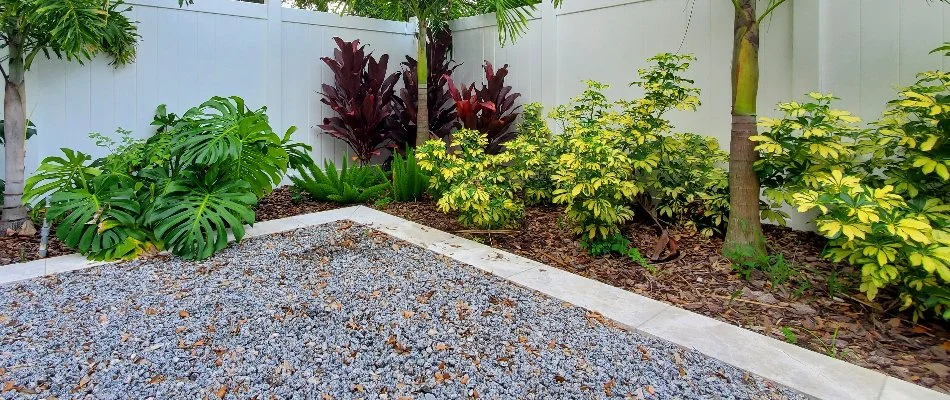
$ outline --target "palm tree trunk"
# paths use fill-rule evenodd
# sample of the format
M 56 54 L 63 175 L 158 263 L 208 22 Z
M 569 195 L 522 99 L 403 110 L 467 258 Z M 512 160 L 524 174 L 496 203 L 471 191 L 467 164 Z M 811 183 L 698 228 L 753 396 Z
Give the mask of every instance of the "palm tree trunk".
M 430 138 L 429 128 L 428 85 L 429 65 L 428 67 L 427 47 L 428 29 L 427 22 L 420 17 L 418 31 L 418 54 L 417 79 L 418 83 L 417 118 L 416 124 L 417 130 L 416 142 L 417 146 L 421 146 Z
M 744 256 L 754 257 L 766 254 L 765 241 L 761 225 L 759 208 L 760 184 L 753 165 L 758 158 L 754 143 L 748 139 L 757 134 L 756 123 L 756 108 L 759 74 L 759 27 L 756 17 L 756 0 L 740 0 L 735 17 L 735 38 L 732 71 L 733 101 L 729 167 L 730 211 L 727 233 L 723 249 L 726 254 L 740 254 Z

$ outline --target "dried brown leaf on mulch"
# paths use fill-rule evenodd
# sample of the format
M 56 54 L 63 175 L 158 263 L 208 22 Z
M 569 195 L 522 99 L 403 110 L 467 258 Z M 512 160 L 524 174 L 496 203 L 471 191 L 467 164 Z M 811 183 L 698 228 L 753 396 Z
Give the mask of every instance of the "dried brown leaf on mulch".
M 783 331 L 792 333 L 800 346 L 825 354 L 834 355 L 846 361 L 950 394 L 950 333 L 945 323 L 928 320 L 914 325 L 906 314 L 889 314 L 865 299 L 856 289 L 856 272 L 849 267 L 830 263 L 820 257 L 825 241 L 818 235 L 772 226 L 765 227 L 771 252 L 782 254 L 797 273 L 790 282 L 774 286 L 764 274 L 755 271 L 747 282 L 736 274 L 728 261 L 719 254 L 721 239 L 705 239 L 688 232 L 673 232 L 682 252 L 680 259 L 657 265 L 655 274 L 628 259 L 617 257 L 591 257 L 577 245 L 563 219 L 563 209 L 556 207 L 528 207 L 521 229 L 500 233 L 473 233 L 458 224 L 454 216 L 442 214 L 432 202 L 390 204 L 380 209 L 385 212 L 441 230 L 454 233 L 537 261 L 709 316 L 781 340 L 787 340 Z M 651 249 L 656 240 L 657 231 L 643 221 L 627 226 L 626 235 L 639 249 Z M 340 207 L 327 203 L 306 202 L 293 205 L 293 210 L 312 209 L 318 210 Z M 258 210 L 265 215 L 286 215 L 286 210 Z

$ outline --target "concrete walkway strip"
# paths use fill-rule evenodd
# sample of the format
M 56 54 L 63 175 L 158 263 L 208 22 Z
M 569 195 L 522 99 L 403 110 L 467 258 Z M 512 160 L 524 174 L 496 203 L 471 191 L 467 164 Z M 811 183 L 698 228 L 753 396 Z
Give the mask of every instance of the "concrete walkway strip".
M 246 237 L 260 236 L 343 220 L 349 220 L 366 225 L 395 237 L 501 277 L 522 286 L 601 314 L 629 328 L 691 349 L 818 399 L 950 400 L 950 396 L 744 329 L 509 253 L 363 206 L 357 206 L 257 223 L 247 229 Z M 104 263 L 90 261 L 78 255 L 69 255 L 0 267 L 0 283 L 12 282 L 63 272 L 87 268 Z

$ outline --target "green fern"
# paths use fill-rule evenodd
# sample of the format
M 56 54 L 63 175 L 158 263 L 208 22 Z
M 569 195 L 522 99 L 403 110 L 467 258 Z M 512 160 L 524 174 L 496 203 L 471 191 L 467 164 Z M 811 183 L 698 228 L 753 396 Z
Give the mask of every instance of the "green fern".
M 399 154 L 395 154 L 394 160 L 392 164 L 392 191 L 394 200 L 398 202 L 411 202 L 420 200 L 424 194 L 428 186 L 429 176 L 417 165 L 414 150 L 408 149 L 405 158 Z
M 319 201 L 329 201 L 341 204 L 355 204 L 364 203 L 379 198 L 390 185 L 379 166 L 350 166 L 345 157 L 339 171 L 333 162 L 325 159 L 323 171 L 312 162 L 304 168 L 300 168 L 300 177 L 291 177 L 294 186 L 305 192 L 313 199 Z

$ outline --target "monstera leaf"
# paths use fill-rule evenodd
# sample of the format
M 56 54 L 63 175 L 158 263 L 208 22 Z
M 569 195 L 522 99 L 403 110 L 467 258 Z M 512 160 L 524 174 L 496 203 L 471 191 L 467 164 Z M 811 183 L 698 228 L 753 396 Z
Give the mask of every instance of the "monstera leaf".
M 44 159 L 35 173 L 25 181 L 23 202 L 34 205 L 53 192 L 86 186 L 95 177 L 101 174 L 100 170 L 90 165 L 91 159 L 89 155 L 66 148 L 62 148 L 64 157 L 51 156 Z
M 105 175 L 94 178 L 83 187 L 56 191 L 50 198 L 48 217 L 54 220 L 62 218 L 56 232 L 58 238 L 66 245 L 93 259 L 105 260 L 110 259 L 130 259 L 158 248 L 150 236 L 138 223 L 140 208 L 129 180 L 117 175 Z
M 207 258 L 227 246 L 227 232 L 232 232 L 236 240 L 240 240 L 244 234 L 244 224 L 254 222 L 254 213 L 251 207 L 257 200 L 246 181 L 229 179 L 225 175 L 213 169 L 201 177 L 190 174 L 169 184 L 165 194 L 157 198 L 152 209 L 146 217 L 146 222 L 154 228 L 155 235 L 162 240 L 172 253 L 181 257 L 195 260 Z
M 228 98 L 214 97 L 201 105 L 191 109 L 184 114 L 175 129 L 175 144 L 172 151 L 181 155 L 181 159 L 187 164 L 198 164 L 207 166 L 239 159 L 243 144 L 242 140 L 256 135 L 273 134 L 263 109 L 256 111 L 249 110 L 241 98 L 235 96 Z
M 178 157 L 184 167 L 196 166 L 196 170 L 213 165 L 226 166 L 232 178 L 246 181 L 255 195 L 260 198 L 280 182 L 286 172 L 290 158 L 288 147 L 294 151 L 295 163 L 301 155 L 299 145 L 289 145 L 287 141 L 295 128 L 290 129 L 283 139 L 271 129 L 264 109 L 250 111 L 240 97 L 215 97 L 199 106 L 190 110 L 176 123 L 172 153 Z
M 268 192 L 281 181 L 288 165 L 288 155 L 279 137 L 274 134 L 260 135 L 253 132 L 247 132 L 246 136 L 240 138 L 242 145 L 239 158 L 232 163 L 228 163 L 231 174 L 236 178 L 246 181 L 258 199 Z
M 281 145 L 287 153 L 288 157 L 288 167 L 292 169 L 298 170 L 314 163 L 309 153 L 312 151 L 312 146 L 302 143 L 291 141 L 293 133 L 297 130 L 297 126 L 292 126 L 285 134 L 281 142 Z

